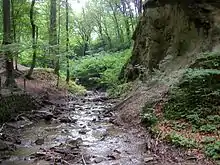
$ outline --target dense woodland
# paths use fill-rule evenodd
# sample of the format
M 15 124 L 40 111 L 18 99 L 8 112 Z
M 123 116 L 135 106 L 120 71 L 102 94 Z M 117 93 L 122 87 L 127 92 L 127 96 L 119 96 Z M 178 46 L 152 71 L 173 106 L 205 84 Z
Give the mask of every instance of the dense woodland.
M 10 1 L 3 1 L 3 7 L 0 14 L 4 17 L 2 24 L 4 25 L 1 30 L 2 31 L 1 40 L 3 40 L 3 46 L 2 51 L 7 57 L 6 67 L 8 72 L 8 81 L 5 86 L 8 86 L 15 82 L 11 79 L 9 82 L 9 77 L 12 77 L 12 69 L 19 70 L 17 63 L 30 67 L 30 69 L 26 76 L 28 79 L 32 78 L 33 69 L 36 67 L 47 68 L 53 68 L 55 73 L 66 77 L 66 82 L 68 83 L 70 79 L 75 79 L 77 75 L 73 75 L 74 67 L 79 70 L 79 67 L 76 68 L 74 62 L 80 59 L 98 54 L 111 53 L 122 51 L 131 47 L 131 38 L 135 28 L 138 18 L 142 11 L 142 2 L 137 0 L 131 1 L 124 0 L 122 1 L 117 0 L 111 1 L 96 0 L 88 1 L 85 5 L 81 5 L 77 12 L 73 9 L 77 2 L 65 0 L 46 0 L 42 1 L 34 0 L 33 1 L 21 0 L 17 1 L 14 0 Z M 97 66 L 102 70 L 107 70 L 102 66 Z M 13 67 L 13 62 L 15 63 L 14 68 Z M 80 74 L 79 72 L 75 74 Z

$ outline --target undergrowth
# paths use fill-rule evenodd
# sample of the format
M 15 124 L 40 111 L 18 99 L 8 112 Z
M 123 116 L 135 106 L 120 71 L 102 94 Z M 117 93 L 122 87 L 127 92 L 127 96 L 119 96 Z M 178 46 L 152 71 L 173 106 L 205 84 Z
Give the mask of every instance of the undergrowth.
M 161 131 L 164 135 L 165 139 L 179 147 L 194 148 L 201 150 L 208 156 L 215 159 L 220 159 L 220 139 L 219 135 L 220 123 L 220 110 L 219 112 L 220 104 L 220 66 L 220 54 L 216 53 L 205 53 L 198 59 L 187 69 L 185 71 L 181 80 L 169 90 L 167 101 L 163 102 L 162 115 L 158 118 L 156 103 L 147 103 L 143 110 L 142 121 L 153 130 Z
M 80 84 L 88 88 L 103 89 L 109 89 L 109 91 L 113 91 L 115 89 L 116 92 L 120 92 L 121 89 L 123 91 L 126 86 L 127 85 L 121 86 L 118 85 L 121 85 L 121 84 L 118 79 L 121 69 L 129 58 L 131 54 L 131 50 L 129 49 L 122 52 L 110 53 L 102 52 L 98 54 L 87 56 L 75 61 L 73 65 L 71 66 L 75 66 L 72 69 L 74 78 L 78 80 Z

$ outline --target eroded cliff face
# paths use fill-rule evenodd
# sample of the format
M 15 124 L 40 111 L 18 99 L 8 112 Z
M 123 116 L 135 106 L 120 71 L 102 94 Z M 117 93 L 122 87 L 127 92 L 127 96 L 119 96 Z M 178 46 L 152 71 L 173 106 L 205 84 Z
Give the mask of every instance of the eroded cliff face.
M 123 70 L 120 77 L 123 78 L 128 82 L 137 78 L 145 78 L 155 70 L 165 71 L 171 64 L 175 66 L 174 69 L 185 67 L 195 59 L 202 52 L 216 50 L 220 36 L 220 4 L 213 1 L 192 0 L 185 2 L 178 0 L 176 2 L 165 0 L 161 4 L 160 0 L 155 1 L 151 0 L 145 3 L 144 8 L 144 13 L 140 19 L 133 36 L 134 44 L 132 56 Z

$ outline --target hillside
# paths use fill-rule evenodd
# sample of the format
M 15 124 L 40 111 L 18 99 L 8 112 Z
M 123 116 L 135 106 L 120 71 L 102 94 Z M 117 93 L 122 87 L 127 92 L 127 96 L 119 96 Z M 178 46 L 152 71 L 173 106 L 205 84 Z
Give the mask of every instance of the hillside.
M 219 52 L 220 22 L 219 16 L 220 10 L 220 3 L 212 1 L 193 0 L 189 1 L 157 1 L 151 0 L 144 3 L 144 12 L 140 19 L 133 36 L 134 44 L 132 56 L 122 70 L 120 77 L 124 82 L 128 82 L 140 80 L 139 87 L 135 89 L 119 107 L 119 121 L 123 121 L 129 125 L 132 124 L 144 123 L 149 131 L 162 141 L 167 141 L 179 147 L 187 148 L 190 152 L 203 153 L 214 159 L 219 159 L 219 153 L 220 149 L 219 140 L 220 140 L 219 131 L 220 125 L 219 120 L 220 116 L 219 111 L 220 106 L 219 99 L 220 95 L 219 90 L 220 82 L 219 59 L 220 55 Z

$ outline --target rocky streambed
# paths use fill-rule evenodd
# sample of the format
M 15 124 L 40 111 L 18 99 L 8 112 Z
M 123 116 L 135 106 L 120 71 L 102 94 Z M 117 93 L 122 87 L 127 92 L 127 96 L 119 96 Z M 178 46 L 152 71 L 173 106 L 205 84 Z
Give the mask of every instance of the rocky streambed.
M 56 100 L 44 100 L 45 106 L 39 110 L 34 110 L 31 112 L 22 113 L 10 122 L 4 124 L 0 130 L 0 164 L 5 165 L 38 165 L 60 164 L 85 165 L 89 164 L 110 165 L 142 165 L 151 160 L 145 151 L 146 147 L 145 138 L 139 130 L 133 129 L 124 129 L 113 124 L 112 120 L 113 114 L 110 109 L 115 105 L 107 99 L 105 93 L 100 93 L 88 92 L 85 97 L 77 96 L 69 96 L 68 98 Z

